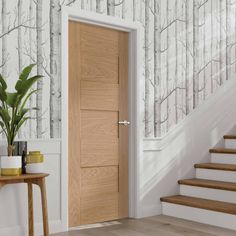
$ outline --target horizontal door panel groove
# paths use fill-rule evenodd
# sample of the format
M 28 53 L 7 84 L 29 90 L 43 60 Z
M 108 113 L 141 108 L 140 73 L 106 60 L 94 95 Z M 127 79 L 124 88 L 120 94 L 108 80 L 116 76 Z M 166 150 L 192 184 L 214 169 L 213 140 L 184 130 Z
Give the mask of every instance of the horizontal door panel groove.
M 119 86 L 116 84 L 104 84 L 95 82 L 81 81 L 81 109 L 89 109 L 110 110 L 118 110 L 119 108 Z

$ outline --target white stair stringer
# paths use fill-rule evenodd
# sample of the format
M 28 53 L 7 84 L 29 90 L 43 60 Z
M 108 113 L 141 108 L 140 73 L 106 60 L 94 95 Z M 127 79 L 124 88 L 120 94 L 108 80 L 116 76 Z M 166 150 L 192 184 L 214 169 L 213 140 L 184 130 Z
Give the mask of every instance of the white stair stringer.
M 196 222 L 217 226 L 222 227 L 234 230 L 236 230 L 236 215 L 219 212 L 203 209 L 192 207 L 176 204 L 164 202 L 162 202 L 162 211 L 164 215 L 180 218 L 188 220 L 196 221 Z

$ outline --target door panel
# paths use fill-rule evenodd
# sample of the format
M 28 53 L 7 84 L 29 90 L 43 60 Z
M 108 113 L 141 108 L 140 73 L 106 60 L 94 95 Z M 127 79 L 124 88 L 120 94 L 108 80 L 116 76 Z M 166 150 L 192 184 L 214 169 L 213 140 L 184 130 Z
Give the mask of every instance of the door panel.
M 117 30 L 70 21 L 69 26 L 69 61 L 70 65 L 69 72 L 69 195 L 69 225 L 73 226 L 123 218 L 128 216 L 128 127 L 118 125 L 118 120 L 128 120 L 128 34 Z
M 118 75 L 119 77 L 118 70 L 118 56 L 113 56 L 99 55 L 97 56 L 85 54 L 82 59 L 81 72 L 81 80 L 96 82 L 117 84 L 118 82 Z
M 119 109 L 119 84 L 101 83 L 93 82 L 81 81 L 81 108 L 83 109 L 102 110 L 115 111 Z
M 81 219 L 80 224 L 88 224 L 88 222 L 101 222 L 119 218 L 118 216 L 119 208 L 119 195 L 118 193 L 114 193 L 112 194 L 104 194 L 102 197 L 98 198 L 96 196 L 86 197 L 81 200 Z
M 118 191 L 118 166 L 109 166 L 105 167 L 98 167 L 86 168 L 82 168 L 81 173 L 81 197 L 84 198 L 91 196 L 93 196 L 96 194 L 97 198 L 102 198 L 104 194 L 117 193 Z

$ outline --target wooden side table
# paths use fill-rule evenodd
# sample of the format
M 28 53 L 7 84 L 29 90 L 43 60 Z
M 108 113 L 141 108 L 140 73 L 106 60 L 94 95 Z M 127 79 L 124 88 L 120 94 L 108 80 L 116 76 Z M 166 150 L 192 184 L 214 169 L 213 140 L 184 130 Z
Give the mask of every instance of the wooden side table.
M 42 203 L 43 224 L 44 232 L 44 236 L 49 236 L 48 216 L 47 207 L 46 191 L 45 178 L 50 174 L 41 173 L 43 174 L 26 174 L 18 176 L 0 176 L 0 188 L 7 184 L 26 183 L 27 183 L 28 187 L 28 220 L 29 236 L 34 236 L 34 224 L 33 205 L 33 184 L 37 185 L 40 187 Z

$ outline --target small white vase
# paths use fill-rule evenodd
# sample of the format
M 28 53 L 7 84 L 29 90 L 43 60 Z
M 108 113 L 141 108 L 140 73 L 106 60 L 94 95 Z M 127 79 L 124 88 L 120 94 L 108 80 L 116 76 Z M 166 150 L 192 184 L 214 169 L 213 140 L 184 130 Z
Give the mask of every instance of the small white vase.
M 26 173 L 29 174 L 43 173 L 44 171 L 44 163 L 34 163 L 30 164 L 27 164 L 26 167 Z
M 16 176 L 21 174 L 22 169 L 22 157 L 20 156 L 1 156 L 1 175 L 6 176 Z

